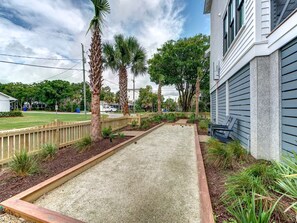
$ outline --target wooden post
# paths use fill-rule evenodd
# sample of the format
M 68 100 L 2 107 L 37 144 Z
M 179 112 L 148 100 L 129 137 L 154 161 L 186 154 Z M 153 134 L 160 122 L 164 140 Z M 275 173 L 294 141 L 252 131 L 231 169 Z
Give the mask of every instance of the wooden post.
M 56 145 L 58 149 L 60 145 L 60 120 L 59 122 L 56 118 L 55 123 L 55 128 L 56 126 L 55 133 L 55 138 L 54 142 L 55 140 L 55 145 Z

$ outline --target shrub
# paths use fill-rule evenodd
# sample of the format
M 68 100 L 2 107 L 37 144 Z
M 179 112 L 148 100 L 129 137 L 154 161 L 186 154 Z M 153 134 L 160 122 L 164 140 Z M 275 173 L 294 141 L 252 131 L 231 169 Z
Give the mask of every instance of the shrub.
M 208 148 L 212 148 L 217 147 L 223 144 L 220 142 L 220 141 L 213 137 L 212 137 L 210 138 L 209 138 L 206 144 Z
M 12 160 L 9 165 L 10 169 L 18 175 L 20 176 L 24 176 L 38 172 L 39 168 L 36 160 L 33 156 L 28 154 L 26 150 L 23 150 L 19 153 L 15 154 Z
M 216 167 L 219 167 L 225 169 L 229 169 L 233 168 L 234 163 L 233 154 L 232 150 L 228 149 L 223 143 L 217 143 L 219 144 L 215 144 L 215 146 L 211 147 L 208 148 L 207 153 L 207 161 L 211 163 Z
M 252 192 L 252 193 L 245 194 L 245 196 L 239 199 L 232 205 L 228 207 L 227 206 L 227 211 L 233 216 L 238 223 L 270 223 L 272 215 L 280 199 L 277 200 L 273 205 L 269 205 L 270 202 L 268 198 L 258 195 L 253 191 Z
M 139 123 L 135 120 L 134 119 L 131 123 L 131 125 L 134 129 L 137 125 Z
M 195 113 L 192 113 L 189 118 L 189 123 L 195 123 L 197 119 L 196 118 Z
M 153 117 L 152 120 L 152 121 L 157 123 L 161 123 L 163 118 L 162 115 L 157 115 Z
M 75 144 L 75 146 L 77 150 L 82 152 L 83 151 L 90 149 L 92 142 L 91 138 L 92 137 L 88 136 L 86 137 L 85 137 Z
M 139 128 L 143 130 L 149 128 L 150 125 L 149 126 L 150 123 L 148 122 L 150 121 L 145 119 L 143 120 L 142 120 Z
M 282 162 L 276 164 L 278 169 L 278 173 L 280 174 L 280 178 L 277 180 L 277 184 L 284 195 L 296 201 L 297 199 L 297 154 L 293 152 L 293 157 L 289 156 L 284 158 Z M 297 201 L 290 206 L 295 212 L 297 216 Z
M 8 112 L 0 112 L 0 118 L 3 117 L 22 117 L 23 115 L 24 114 L 20 111 L 12 111 Z
M 269 195 L 269 190 L 274 188 L 275 182 L 278 177 L 275 167 L 267 162 L 261 162 L 252 165 L 246 169 L 227 178 L 226 183 L 226 190 L 222 197 L 224 201 L 233 201 L 237 198 L 242 196 L 246 194 L 250 194 L 252 191 L 258 194 L 265 195 Z
M 121 138 L 125 138 L 125 134 L 123 133 L 118 133 L 118 137 Z
M 50 144 L 44 144 L 42 147 L 41 152 L 41 156 L 44 160 L 45 159 L 53 158 L 55 154 L 56 154 L 58 149 L 57 149 L 56 145 Z
M 180 118 L 187 118 L 187 115 L 184 113 L 177 113 L 177 117 Z
M 226 146 L 231 150 L 232 150 L 234 155 L 236 159 L 241 160 L 246 160 L 247 158 L 247 154 L 246 150 L 242 147 L 239 140 L 237 140 L 229 142 Z
M 112 132 L 112 127 L 110 126 L 107 128 L 103 128 L 102 133 L 102 137 L 105 138 L 109 138 L 111 136 Z
M 166 116 L 165 116 L 168 122 L 175 122 L 177 118 L 176 117 L 174 113 L 168 113 L 170 114 L 166 114 Z
M 208 120 L 201 120 L 199 123 L 199 128 L 202 130 L 206 130 L 208 128 L 208 124 L 209 124 Z

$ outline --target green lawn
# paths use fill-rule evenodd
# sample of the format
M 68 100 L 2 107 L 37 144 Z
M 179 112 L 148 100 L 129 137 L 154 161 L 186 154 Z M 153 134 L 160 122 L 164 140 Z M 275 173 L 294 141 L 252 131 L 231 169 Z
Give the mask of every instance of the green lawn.
M 59 114 L 45 113 L 47 112 L 41 113 L 33 113 L 23 112 L 24 116 L 22 117 L 0 118 L 0 131 L 3 130 L 14 129 L 30 127 L 44 125 L 52 122 L 56 119 L 67 122 L 76 121 L 81 121 L 90 120 L 91 115 L 84 116 L 86 115 L 80 114 Z

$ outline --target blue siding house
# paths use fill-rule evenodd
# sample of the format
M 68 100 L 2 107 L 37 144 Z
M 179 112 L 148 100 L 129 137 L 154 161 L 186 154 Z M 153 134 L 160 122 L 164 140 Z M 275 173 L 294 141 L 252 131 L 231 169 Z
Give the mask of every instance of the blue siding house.
M 297 152 L 297 0 L 205 0 L 204 13 L 210 14 L 211 22 L 210 59 L 210 68 L 211 118 L 213 122 L 222 123 L 226 114 L 238 118 L 231 136 L 239 140 L 242 144 L 255 158 L 273 160 L 279 160 L 283 153 Z

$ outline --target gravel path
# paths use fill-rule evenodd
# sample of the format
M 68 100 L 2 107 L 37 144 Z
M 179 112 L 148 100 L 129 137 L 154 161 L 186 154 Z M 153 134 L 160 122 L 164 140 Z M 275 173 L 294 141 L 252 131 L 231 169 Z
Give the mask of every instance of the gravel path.
M 199 202 L 198 183 L 194 135 L 194 126 L 189 126 L 185 127 L 179 126 L 164 125 L 138 141 L 137 144 L 133 144 L 120 151 L 114 155 L 88 170 L 56 189 L 37 200 L 35 204 L 50 209 L 86 222 L 90 222 L 94 223 L 99 222 L 123 222 L 127 223 L 142 222 L 179 223 L 192 222 L 199 223 Z
M 30 223 L 30 222 L 23 220 L 25 219 L 19 218 L 18 218 L 14 216 L 7 214 L 4 214 L 0 215 L 0 222 L 3 223 Z

